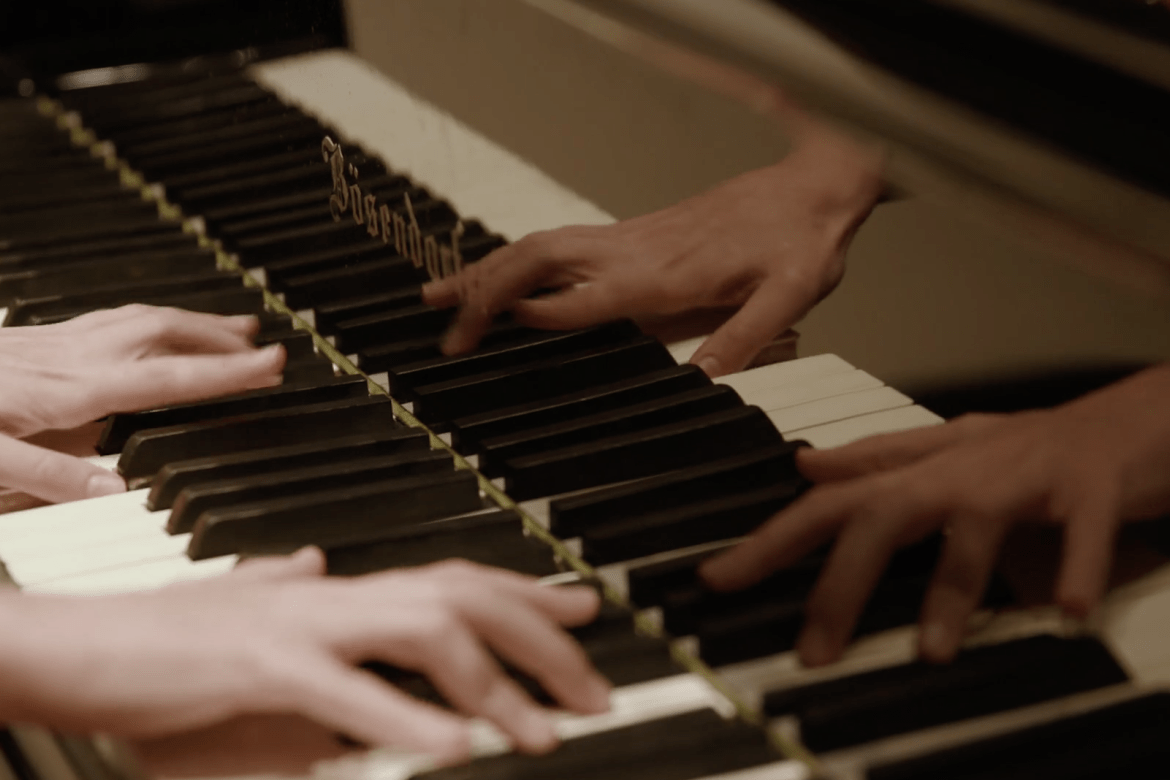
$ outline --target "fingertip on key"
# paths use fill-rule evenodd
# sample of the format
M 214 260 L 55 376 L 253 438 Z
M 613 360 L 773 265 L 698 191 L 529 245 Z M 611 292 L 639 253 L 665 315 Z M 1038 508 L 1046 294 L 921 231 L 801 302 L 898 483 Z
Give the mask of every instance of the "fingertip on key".
M 126 492 L 127 488 L 126 483 L 118 476 L 109 472 L 99 474 L 95 474 L 88 479 L 86 487 L 86 495 L 90 498 L 94 498 Z

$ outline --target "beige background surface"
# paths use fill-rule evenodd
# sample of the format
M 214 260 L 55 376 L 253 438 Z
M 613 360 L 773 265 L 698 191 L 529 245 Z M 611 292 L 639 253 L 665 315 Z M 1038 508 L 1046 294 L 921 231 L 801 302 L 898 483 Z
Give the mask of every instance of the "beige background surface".
M 745 109 L 679 81 L 591 39 L 518 0 L 347 0 L 352 43 L 359 54 L 416 94 L 436 104 L 620 218 L 659 208 L 740 172 L 776 160 L 786 143 L 771 126 Z M 801 324 L 801 354 L 834 352 L 896 386 L 912 391 L 929 385 L 1068 364 L 1170 357 L 1170 302 L 1115 287 L 1005 235 L 917 198 L 880 207 L 857 237 L 844 285 Z

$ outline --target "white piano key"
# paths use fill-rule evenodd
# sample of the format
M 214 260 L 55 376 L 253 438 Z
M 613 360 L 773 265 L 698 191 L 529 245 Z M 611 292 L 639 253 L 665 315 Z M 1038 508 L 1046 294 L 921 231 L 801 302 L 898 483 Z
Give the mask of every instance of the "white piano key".
M 779 383 L 765 387 L 752 388 L 749 392 L 740 394 L 746 404 L 758 406 L 766 412 L 782 409 L 813 401 L 831 398 L 842 394 L 884 387 L 884 383 L 864 371 L 854 370 L 844 372 Z
M 29 592 L 62 595 L 107 595 L 153 589 L 173 583 L 208 578 L 228 573 L 236 565 L 236 555 L 194 562 L 184 557 L 177 557 L 140 563 L 96 572 L 90 572 L 43 582 L 25 589 Z
M 88 462 L 111 471 L 116 471 L 121 454 L 119 453 L 107 455 L 94 455 L 83 458 Z
M 72 531 L 90 526 L 142 525 L 157 522 L 145 506 L 148 490 L 139 490 L 69 503 L 45 506 L 0 516 L 0 558 L 3 558 L 3 544 L 7 541 L 28 537 L 57 538 L 63 541 Z
M 160 531 L 150 538 L 130 540 L 114 539 L 103 543 L 64 551 L 59 554 L 27 558 L 5 558 L 6 565 L 12 577 L 23 586 L 32 586 L 38 583 L 154 561 L 173 559 L 177 556 L 184 556 L 190 539 L 190 535 L 170 536 Z
M 671 343 L 666 345 L 668 350 L 674 359 L 681 365 L 689 362 L 694 354 L 709 336 L 703 335 Z
M 876 434 L 893 432 L 943 423 L 943 419 L 921 406 L 908 406 L 860 416 L 821 425 L 791 431 L 790 438 L 807 440 L 812 446 L 819 448 L 829 448 L 843 445 Z
M 570 224 L 607 224 L 614 221 L 612 216 L 544 174 L 534 166 L 492 142 L 439 109 L 414 96 L 348 51 L 328 50 L 254 65 L 249 72 L 257 81 L 331 125 L 343 129 L 346 140 L 357 143 L 380 156 L 396 170 L 409 174 L 438 196 L 448 199 L 464 219 L 476 218 L 512 241 L 529 233 Z
M 836 355 L 824 354 L 764 366 L 720 377 L 714 381 L 734 388 L 743 397 L 755 396 L 787 383 L 806 381 L 836 373 L 855 371 L 854 367 Z
M 818 426 L 859 416 L 911 405 L 913 400 L 890 387 L 871 389 L 834 396 L 775 410 L 768 412 L 768 417 L 782 434 L 799 438 L 794 432 L 812 426 Z

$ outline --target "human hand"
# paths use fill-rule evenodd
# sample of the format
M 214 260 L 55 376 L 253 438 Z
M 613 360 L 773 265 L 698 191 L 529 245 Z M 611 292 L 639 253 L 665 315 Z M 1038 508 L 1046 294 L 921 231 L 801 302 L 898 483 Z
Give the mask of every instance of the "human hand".
M 792 563 L 836 535 L 837 541 L 806 606 L 806 622 L 797 646 L 802 661 L 813 666 L 838 659 L 869 596 L 895 550 L 943 528 L 944 546 L 921 610 L 919 650 L 928 661 L 948 661 L 958 650 L 970 614 L 977 608 L 1007 532 L 1014 523 L 1034 521 L 1064 526 L 1063 558 L 1056 585 L 1056 601 L 1068 612 L 1082 617 L 1100 601 L 1111 567 L 1114 538 L 1120 522 L 1156 517 L 1170 510 L 1170 366 L 1160 366 L 1055 409 L 1008 415 L 969 415 L 940 426 L 879 436 L 827 451 L 802 450 L 798 455 L 799 469 L 818 486 L 730 551 L 704 564 L 701 575 L 717 590 L 741 589 Z
M 152 408 L 278 384 L 285 359 L 281 346 L 257 351 L 250 341 L 260 327 L 255 317 L 226 317 L 140 305 L 129 305 L 117 309 L 94 312 L 60 324 L 0 329 L 0 483 L 50 501 L 67 501 L 126 490 L 119 477 L 93 464 L 17 440 L 48 429 L 73 428 L 116 412 Z
M 856 229 L 868 214 L 881 190 L 879 156 L 822 127 L 800 138 L 793 152 L 776 165 L 739 176 L 705 193 L 658 212 L 606 226 L 577 226 L 536 233 L 497 251 L 457 275 L 424 286 L 423 299 L 434 307 L 462 307 L 442 347 L 449 354 L 474 349 L 495 315 L 510 309 L 519 323 L 538 328 L 571 329 L 619 318 L 674 315 L 689 310 L 734 307 L 738 310 L 698 350 L 692 359 L 712 377 L 740 370 L 776 336 L 803 317 L 812 306 L 832 290 L 843 276 L 845 253 Z M 561 288 L 556 294 L 531 300 L 524 297 L 541 288 Z
M 252 560 L 225 577 L 114 597 L 72 598 L 31 595 L 0 596 L 7 637 L 0 648 L 0 722 L 25 721 L 77 732 L 101 731 L 123 737 L 146 738 L 200 729 L 245 715 L 300 714 L 321 725 L 372 745 L 391 745 L 433 753 L 445 760 L 465 758 L 469 749 L 467 723 L 460 717 L 410 697 L 355 665 L 373 659 L 427 674 L 447 699 L 462 712 L 490 719 L 525 752 L 551 750 L 557 739 L 547 715 L 500 668 L 488 648 L 531 675 L 570 710 L 596 713 L 608 709 L 608 683 L 592 670 L 582 649 L 557 626 L 589 623 L 599 606 L 592 589 L 539 587 L 532 578 L 460 561 L 346 579 L 323 577 L 324 556 L 312 547 L 289 558 Z

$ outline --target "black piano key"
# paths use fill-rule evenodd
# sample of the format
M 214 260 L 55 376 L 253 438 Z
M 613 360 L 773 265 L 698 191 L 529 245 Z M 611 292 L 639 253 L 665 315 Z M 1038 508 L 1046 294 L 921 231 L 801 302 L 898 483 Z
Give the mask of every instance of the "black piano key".
M 396 527 L 415 525 L 438 518 L 475 511 L 483 506 L 476 477 L 471 471 L 462 470 L 447 473 L 401 478 L 210 510 L 200 516 L 193 531 L 187 554 L 194 560 L 228 554 L 288 553 L 309 544 L 325 549 L 378 540 Z
M 396 288 L 417 282 L 420 273 L 411 260 L 400 257 L 391 257 L 383 259 L 372 259 L 346 267 L 285 279 L 282 288 L 287 305 L 294 310 L 300 310 L 331 302 L 348 299 L 374 289 Z
M 594 566 L 639 558 L 667 551 L 746 535 L 798 498 L 804 487 L 802 482 L 792 481 L 753 491 L 632 518 L 627 518 L 590 527 L 582 533 L 582 556 Z
M 323 184 L 332 181 L 329 166 L 319 161 L 318 163 L 255 173 L 233 169 L 225 170 L 225 176 L 217 181 L 180 188 L 171 183 L 168 187 L 168 193 L 187 208 L 198 210 L 209 204 L 220 206 L 243 202 L 249 202 L 268 197 L 286 195 L 290 192 L 301 190 L 317 190 Z M 369 175 L 372 181 L 380 180 L 382 173 L 381 163 L 361 155 L 356 155 L 353 160 L 359 171 Z M 320 138 L 326 133 L 314 122 L 309 122 L 306 129 L 310 137 Z M 331 219 L 326 199 L 326 218 Z M 230 238 L 230 234 L 224 234 L 224 238 Z
M 646 608 L 660 605 L 671 593 L 700 588 L 700 580 L 697 571 L 699 564 L 719 551 L 704 550 L 661 561 L 631 567 L 626 571 L 628 597 L 631 603 L 640 608 Z
M 122 451 L 118 466 L 119 472 L 127 479 L 152 475 L 168 462 L 207 457 L 252 449 L 261 449 L 361 433 L 392 430 L 401 426 L 394 419 L 390 400 L 380 397 L 368 397 L 258 413 L 223 421 L 208 422 L 139 431 L 130 437 Z
M 284 384 L 305 384 L 325 382 L 338 375 L 331 361 L 323 356 L 314 356 L 306 358 L 287 361 L 282 373 Z
M 396 258 L 398 254 L 393 246 L 377 240 L 362 240 L 357 243 L 350 241 L 311 250 L 282 254 L 279 259 L 253 263 L 246 257 L 240 259 L 248 267 L 263 266 L 270 288 L 278 292 L 283 290 L 287 279 L 342 267 L 370 260 Z M 362 238 L 363 234 L 357 233 L 357 238 Z M 417 284 L 416 278 L 409 284 Z M 240 240 L 251 240 L 251 236 Z
M 362 230 L 356 229 L 352 220 L 344 219 L 336 223 L 332 222 L 283 230 L 278 233 L 247 237 L 237 242 L 236 248 L 243 266 L 249 268 L 264 266 L 276 261 L 310 252 L 326 250 L 339 251 L 343 248 L 374 246 L 385 248 L 386 244 Z
M 123 155 L 138 158 L 145 158 L 262 133 L 271 133 L 289 129 L 295 129 L 309 125 L 319 130 L 320 124 L 295 109 L 274 112 L 268 107 L 251 116 L 237 117 L 230 124 L 219 117 L 215 127 L 199 127 L 191 120 L 182 120 L 186 125 L 181 132 L 173 132 L 167 136 L 131 142 L 122 137 L 118 146 Z
M 191 532 L 201 514 L 210 510 L 305 494 L 335 488 L 383 482 L 402 477 L 451 472 L 455 466 L 449 453 L 437 450 L 407 452 L 312 466 L 281 472 L 247 476 L 234 476 L 220 481 L 189 485 L 181 491 L 175 501 L 167 523 L 167 532 L 174 534 Z
M 187 487 L 235 477 L 243 477 L 407 452 L 427 451 L 430 446 L 429 435 L 424 430 L 399 427 L 381 432 L 328 438 L 296 444 L 172 462 L 162 467 L 152 485 L 145 505 L 152 511 L 170 509 L 180 491 Z
M 158 208 L 156 204 L 143 200 L 139 194 L 129 190 L 119 196 L 113 196 L 97 201 L 66 204 L 29 211 L 0 215 L 0 230 L 8 241 L 57 242 L 69 241 L 78 236 L 126 232 L 124 226 L 135 227 L 142 222 L 158 219 Z
M 326 554 L 328 574 L 340 576 L 354 576 L 395 568 L 420 566 L 452 558 L 457 558 L 538 577 L 552 575 L 559 571 L 548 545 L 525 535 L 521 519 L 514 511 L 492 509 L 467 515 L 437 520 L 401 530 L 375 542 L 329 549 Z
M 937 778 L 952 780 L 1101 780 L 1159 776 L 1170 759 L 1170 741 L 1165 738 L 1170 725 L 1170 694 L 1158 692 L 1085 713 L 901 761 L 876 764 L 867 770 L 867 780 L 925 780 Z
M 6 272 L 93 260 L 97 261 L 133 257 L 148 257 L 155 253 L 197 248 L 197 242 L 194 236 L 183 232 L 179 223 L 161 223 L 156 220 L 151 226 L 156 229 L 137 234 L 100 238 L 82 239 L 21 250 L 3 250 L 3 239 L 0 239 L 0 268 Z
M 794 715 L 799 719 L 802 744 L 817 752 L 834 750 L 894 735 L 1004 711 L 1127 681 L 1128 676 L 1099 641 L 1088 636 L 1066 639 L 1047 634 L 964 651 L 949 665 L 935 665 L 918 662 L 859 674 L 793 689 L 766 692 L 763 705 L 768 716 Z
M 392 391 L 403 394 L 403 398 L 411 398 L 411 389 L 425 385 L 432 385 L 508 368 L 584 350 L 625 343 L 637 338 L 641 335 L 636 325 L 627 319 L 576 331 L 538 333 L 529 338 L 497 347 L 398 367 L 389 376 Z M 437 326 L 440 330 L 451 315 L 450 311 L 438 310 L 413 335 L 426 335 Z
M 637 478 L 695 465 L 752 448 L 782 443 L 782 438 L 763 411 L 756 407 L 741 407 L 687 421 L 514 460 L 506 463 L 505 492 L 514 499 L 524 500 Z
M 357 364 L 368 374 L 375 374 L 389 371 L 407 364 L 442 359 L 443 355 L 441 348 L 443 333 L 380 344 L 357 351 Z M 493 323 L 480 340 L 479 349 L 486 350 L 536 336 L 540 331 L 522 326 L 513 321 L 504 320 Z
M 413 780 L 589 780 L 600 777 L 610 780 L 686 780 L 725 773 L 778 760 L 762 730 L 739 721 L 724 720 L 714 710 L 704 709 L 567 740 L 554 752 L 536 757 L 510 754 L 478 758 L 466 765 L 441 769 L 415 775 Z
M 0 304 L 7 305 L 20 298 L 27 299 L 75 295 L 93 287 L 101 285 L 134 283 L 139 281 L 177 276 L 183 277 L 215 272 L 217 264 L 215 253 L 207 249 L 190 248 L 175 252 L 159 253 L 144 257 L 98 261 L 92 260 L 13 272 L 0 272 Z
M 336 322 L 332 332 L 337 338 L 337 348 L 346 353 L 355 353 L 374 344 L 408 340 L 441 334 L 451 322 L 454 312 L 450 309 L 440 309 L 420 303 L 415 306 L 394 308 L 389 310 Z M 413 264 L 405 258 L 398 258 L 410 266 L 413 273 Z M 410 282 L 404 282 L 397 287 L 408 287 Z
M 28 254 L 57 247 L 67 247 L 78 244 L 163 234 L 173 234 L 181 231 L 181 224 L 177 222 L 160 220 L 155 209 L 148 209 L 130 219 L 113 221 L 109 220 L 82 223 L 70 222 L 60 222 L 51 233 L 40 233 L 36 235 L 6 236 L 0 238 L 0 250 L 5 256 L 14 253 Z
M 415 387 L 402 395 L 414 402 L 414 415 L 425 422 L 439 425 L 453 419 L 565 393 L 571 390 L 615 381 L 675 365 L 674 359 L 665 348 L 653 338 L 643 336 L 623 344 L 604 346 L 439 383 Z
M 170 295 L 141 301 L 133 301 L 158 306 L 165 306 L 200 312 L 230 316 L 247 314 L 256 315 L 263 313 L 264 305 L 263 293 L 259 288 L 243 287 L 234 287 L 228 289 Z M 85 308 L 45 315 L 32 315 L 28 321 L 28 325 L 48 324 L 65 321 L 94 310 L 92 307 Z
M 95 202 L 104 204 L 121 199 L 132 201 L 141 199 L 140 193 L 127 187 L 115 178 L 110 180 L 87 183 L 80 181 L 67 182 L 57 186 L 45 187 L 25 187 L 23 192 L 12 191 L 6 195 L 0 190 L 0 213 L 8 217 L 21 213 L 49 210 L 56 212 L 63 208 Z
M 171 139 L 192 139 L 220 130 L 263 120 L 295 115 L 298 111 L 289 108 L 276 101 L 255 104 L 246 110 L 233 109 L 207 112 L 197 115 L 165 122 L 156 122 L 130 129 L 102 134 L 114 143 L 122 156 L 132 155 L 156 142 L 165 142 Z M 320 161 L 320 153 L 313 158 Z
M 107 455 L 122 451 L 129 437 L 138 431 L 215 420 L 267 411 L 356 398 L 364 398 L 369 395 L 367 382 L 362 376 L 346 376 L 330 380 L 320 385 L 285 385 L 255 390 L 230 396 L 151 410 L 117 414 L 109 418 L 97 444 L 98 454 Z
M 314 307 L 315 328 L 324 335 L 335 335 L 337 323 L 382 312 L 422 305 L 420 284 L 411 284 L 390 290 L 339 301 Z
M 812 589 L 825 559 L 824 551 L 818 551 L 767 578 L 753 587 L 743 591 L 727 593 L 711 592 L 698 578 L 697 565 L 701 559 L 695 561 L 688 571 L 676 570 L 668 582 L 665 576 L 666 572 L 659 572 L 658 581 L 662 587 L 656 599 L 651 595 L 642 606 L 656 605 L 661 608 L 664 630 L 675 636 L 687 636 L 699 632 L 709 619 L 750 612 L 760 607 L 792 605 L 804 601 Z
M 795 463 L 795 452 L 804 442 L 785 442 L 747 450 L 722 458 L 707 458 L 699 465 L 651 477 L 641 481 L 575 496 L 554 499 L 549 506 L 550 530 L 559 537 L 568 538 L 580 535 L 583 530 L 599 522 L 690 504 L 800 478 Z
M 92 287 L 88 291 L 30 299 L 18 299 L 11 304 L 4 322 L 4 326 L 29 325 L 34 317 L 41 320 L 61 314 L 116 307 L 130 303 L 149 302 L 177 295 L 186 295 L 197 292 L 221 291 L 242 287 L 243 281 L 239 275 L 225 272 L 214 271 L 209 273 Z
M 539 401 L 512 406 L 486 413 L 456 419 L 451 426 L 453 446 L 465 453 L 477 452 L 481 441 L 555 423 L 559 421 L 602 412 L 708 386 L 712 383 L 697 366 L 687 364 L 650 373 L 620 382 L 610 383 Z
M 655 400 L 572 419 L 550 425 L 483 440 L 479 449 L 479 470 L 488 476 L 499 476 L 508 460 L 588 442 L 604 437 L 631 433 L 742 406 L 743 402 L 734 390 L 721 384 L 706 387 Z
M 151 100 L 135 101 L 133 105 L 108 105 L 99 107 L 97 103 L 85 110 L 86 123 L 107 133 L 114 133 L 118 129 L 194 116 L 216 109 L 225 109 L 274 101 L 272 94 L 258 85 L 245 83 L 217 92 L 203 92 L 156 102 Z
M 215 165 L 180 174 L 169 174 L 166 178 L 166 187 L 180 193 L 185 189 L 219 181 L 232 176 L 245 176 L 292 167 L 317 166 L 321 164 L 320 150 L 316 148 L 300 148 L 284 152 L 269 154 L 245 161 L 236 161 L 223 165 Z M 224 218 L 237 219 L 242 215 L 251 215 L 321 200 L 327 201 L 332 188 L 327 186 L 317 190 L 303 190 L 273 198 L 221 205 L 212 204 L 199 211 L 206 225 L 215 228 L 222 224 Z

